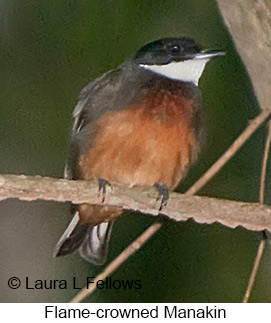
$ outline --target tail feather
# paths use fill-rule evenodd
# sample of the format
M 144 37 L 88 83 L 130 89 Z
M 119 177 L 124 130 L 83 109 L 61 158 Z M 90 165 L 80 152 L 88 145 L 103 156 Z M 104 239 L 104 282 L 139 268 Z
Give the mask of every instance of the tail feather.
M 114 219 L 109 222 L 105 222 L 100 224 L 96 226 L 89 227 L 86 237 L 83 242 L 79 249 L 80 256 L 86 260 L 96 265 L 102 265 L 105 263 L 107 256 L 109 242 L 114 222 Z
M 95 226 L 93 226 L 86 224 L 79 224 L 79 215 L 77 211 L 74 217 L 67 228 L 57 244 L 54 253 L 54 257 L 63 256 L 69 254 L 73 252 L 78 249 L 81 257 L 87 261 L 96 265 L 102 265 L 105 263 L 107 255 L 109 241 L 113 226 L 114 220 L 112 220 L 109 222 L 105 222 Z

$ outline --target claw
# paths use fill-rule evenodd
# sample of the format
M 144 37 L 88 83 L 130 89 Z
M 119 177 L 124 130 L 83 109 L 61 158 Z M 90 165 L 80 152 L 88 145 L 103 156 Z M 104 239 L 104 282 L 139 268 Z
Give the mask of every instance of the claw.
M 99 178 L 98 180 L 98 184 L 99 188 L 98 197 L 102 196 L 102 203 L 104 203 L 106 196 L 106 185 L 112 186 L 111 185 L 107 180 L 106 180 L 102 178 Z
M 167 205 L 169 198 L 169 190 L 167 186 L 165 184 L 161 183 L 155 183 L 154 186 L 158 192 L 158 196 L 157 200 L 161 200 L 161 205 L 160 203 L 159 211 L 160 211 Z

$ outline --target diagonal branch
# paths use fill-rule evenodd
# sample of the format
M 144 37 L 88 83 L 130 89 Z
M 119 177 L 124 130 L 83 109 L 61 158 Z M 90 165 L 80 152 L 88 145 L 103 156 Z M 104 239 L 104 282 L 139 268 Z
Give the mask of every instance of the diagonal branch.
M 77 303 L 81 301 L 90 294 L 96 289 L 97 283 L 99 280 L 103 280 L 110 275 L 125 261 L 141 247 L 148 239 L 162 227 L 162 223 L 156 222 L 147 229 L 132 243 L 126 248 L 107 266 L 104 271 L 97 275 L 95 279 L 91 285 L 84 288 L 69 302 L 72 303 Z
M 271 115 L 271 111 L 262 111 L 247 127 L 241 134 L 234 142 L 225 152 L 208 170 L 186 193 L 189 194 L 194 194 L 200 190 L 208 181 L 214 177 L 217 173 L 234 155 L 245 143 L 251 136 L 266 120 Z
M 258 247 L 257 253 L 255 258 L 253 268 L 251 272 L 247 288 L 242 302 L 245 303 L 247 303 L 251 294 L 252 289 L 254 285 L 255 281 L 258 271 L 260 263 L 263 253 L 267 238 L 263 236 Z

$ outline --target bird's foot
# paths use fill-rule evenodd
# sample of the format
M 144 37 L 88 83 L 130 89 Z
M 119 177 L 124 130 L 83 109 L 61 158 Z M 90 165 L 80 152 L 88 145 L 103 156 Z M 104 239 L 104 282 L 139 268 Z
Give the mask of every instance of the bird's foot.
M 167 186 L 163 183 L 155 183 L 154 186 L 158 192 L 158 196 L 157 200 L 161 200 L 161 205 L 160 203 L 159 211 L 161 211 L 167 204 L 169 200 L 169 190 Z
M 99 198 L 101 195 L 102 199 L 102 203 L 104 203 L 106 196 L 106 187 L 108 184 L 111 188 L 111 184 L 106 180 L 102 178 L 99 178 L 98 181 L 98 185 L 99 189 L 98 196 Z

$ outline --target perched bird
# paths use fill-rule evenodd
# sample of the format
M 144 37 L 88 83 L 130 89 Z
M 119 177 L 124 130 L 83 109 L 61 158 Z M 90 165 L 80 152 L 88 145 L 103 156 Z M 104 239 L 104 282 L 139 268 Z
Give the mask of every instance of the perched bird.
M 81 92 L 79 101 L 73 113 L 74 121 L 71 137 L 70 149 L 64 178 L 73 179 L 98 180 L 100 188 L 104 190 L 107 182 L 135 185 L 155 185 L 162 198 L 162 207 L 168 200 L 168 190 L 173 190 L 185 176 L 189 167 L 197 161 L 204 135 L 201 117 L 201 93 L 198 87 L 198 82 L 208 61 L 225 53 L 214 50 L 202 50 L 193 39 L 186 37 L 180 38 L 164 38 L 150 43 L 139 49 L 132 58 L 88 84 Z M 73 219 L 56 246 L 55 257 L 69 254 L 78 249 L 81 256 L 86 260 L 97 265 L 102 265 L 105 261 L 114 219 L 122 213 L 122 208 L 97 205 L 82 204 L 72 206 Z

